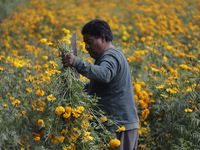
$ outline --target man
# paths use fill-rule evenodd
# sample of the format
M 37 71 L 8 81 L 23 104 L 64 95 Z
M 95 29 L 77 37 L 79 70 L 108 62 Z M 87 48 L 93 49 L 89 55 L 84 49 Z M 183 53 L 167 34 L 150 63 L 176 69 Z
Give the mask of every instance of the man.
M 86 61 L 83 61 L 77 57 L 71 54 L 67 55 L 62 55 L 62 62 L 64 66 L 71 66 L 75 68 L 81 74 L 90 79 L 90 82 L 88 88 L 88 95 L 95 95 L 100 98 L 98 102 L 101 106 L 100 107 L 105 113 L 105 115 L 110 116 L 113 120 L 126 128 L 126 130 L 121 132 L 116 132 L 118 128 L 115 126 L 106 127 L 111 131 L 116 133 L 114 136 L 121 141 L 121 145 L 118 147 L 109 150 L 134 150 L 137 148 L 138 138 L 138 127 L 139 121 L 135 105 L 133 89 L 132 81 L 132 77 L 128 63 L 120 48 L 116 48 L 112 45 L 113 35 L 111 30 L 109 26 L 106 21 L 95 19 L 85 24 L 82 30 L 83 39 L 85 43 L 85 47 L 90 55 L 95 61 L 94 65 Z

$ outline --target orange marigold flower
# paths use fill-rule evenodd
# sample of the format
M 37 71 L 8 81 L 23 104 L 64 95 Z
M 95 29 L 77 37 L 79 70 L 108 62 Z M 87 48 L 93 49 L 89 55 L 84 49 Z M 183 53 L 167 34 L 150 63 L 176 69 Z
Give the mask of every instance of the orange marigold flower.
M 39 88 L 36 92 L 36 94 L 39 98 L 39 96 L 43 96 L 44 95 L 44 91 L 40 89 Z
M 109 143 L 111 148 L 113 148 L 119 146 L 121 144 L 120 140 L 116 139 L 111 139 Z
M 60 106 L 56 108 L 55 113 L 58 115 L 60 115 L 65 112 L 65 111 L 64 107 Z
M 106 122 L 107 121 L 107 117 L 103 116 L 105 117 L 102 117 L 100 118 L 102 122 Z

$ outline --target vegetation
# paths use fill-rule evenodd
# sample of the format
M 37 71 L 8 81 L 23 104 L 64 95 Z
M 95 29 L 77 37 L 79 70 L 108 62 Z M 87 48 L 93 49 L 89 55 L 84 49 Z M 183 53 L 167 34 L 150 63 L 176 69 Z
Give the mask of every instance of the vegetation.
M 126 56 L 132 71 L 136 105 L 140 119 L 138 149 L 163 149 L 180 149 L 191 150 L 200 149 L 200 79 L 199 75 L 200 67 L 200 4 L 198 0 L 174 1 L 165 0 L 161 1 L 157 0 L 151 1 L 147 0 L 135 1 L 128 0 L 124 1 L 118 0 L 112 1 L 85 0 L 75 1 L 38 0 L 18 1 L 2 1 L 0 3 L 0 8 L 4 8 L 0 16 L 3 20 L 0 26 L 0 105 L 0 149 L 6 150 L 15 149 L 61 149 L 65 150 L 72 149 L 100 149 L 117 146 L 118 142 L 111 138 L 111 133 L 107 131 L 103 125 L 105 121 L 109 124 L 115 123 L 103 116 L 103 112 L 93 109 L 98 98 L 88 96 L 83 91 L 83 84 L 89 80 L 80 75 L 80 79 L 76 78 L 73 68 L 63 68 L 60 61 L 60 47 L 65 43 L 65 50 L 71 52 L 70 43 L 70 37 L 76 30 L 77 34 L 78 57 L 87 61 L 93 62 L 84 47 L 81 32 L 83 25 L 90 20 L 99 18 L 108 22 L 114 34 L 113 45 L 120 47 Z M 100 128 L 104 130 L 99 134 L 95 130 Z M 119 131 L 124 130 L 119 125 Z

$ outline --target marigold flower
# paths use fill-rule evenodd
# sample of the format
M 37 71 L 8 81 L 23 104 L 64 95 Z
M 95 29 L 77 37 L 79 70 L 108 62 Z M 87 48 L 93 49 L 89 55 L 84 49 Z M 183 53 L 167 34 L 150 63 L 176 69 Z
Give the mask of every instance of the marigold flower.
M 172 46 L 168 45 L 167 44 L 167 48 L 166 46 L 167 50 L 171 51 L 173 48 Z
M 165 56 L 163 56 L 163 59 L 166 63 L 167 61 L 167 57 Z
M 65 109 L 66 113 L 71 113 L 72 112 L 72 108 L 70 106 L 66 106 Z
M 113 148 L 119 146 L 120 146 L 121 143 L 120 140 L 116 139 L 111 139 L 109 143 L 111 148 Z
M 40 43 L 43 44 L 47 42 L 47 39 L 46 38 L 42 38 L 41 40 L 40 38 Z
M 4 70 L 2 66 L 0 66 L 0 71 L 3 71 Z
M 123 35 L 122 37 L 123 41 L 127 41 L 128 37 L 127 39 L 127 36 Z
M 48 64 L 44 64 L 42 67 L 43 69 L 47 69 L 49 67 Z
M 117 128 L 119 129 L 115 131 L 117 132 L 125 131 L 126 128 L 123 126 L 119 128 Z
M 185 70 L 188 69 L 188 66 L 183 64 L 182 64 L 178 67 L 181 67 L 179 68 Z
M 29 88 L 26 88 L 26 91 L 29 93 L 33 91 Z
M 3 107 L 7 107 L 8 105 L 7 104 L 3 104 Z
M 141 37 L 140 40 L 141 42 L 145 42 L 146 38 L 145 37 Z
M 65 138 L 64 136 L 60 136 L 58 137 L 61 143 L 63 143 L 63 142 Z
M 82 113 L 84 111 L 84 107 L 83 106 L 79 106 L 78 108 L 77 106 L 77 110 L 80 112 L 78 113 Z
M 53 94 L 51 94 L 47 96 L 47 99 L 51 101 L 55 101 L 56 99 L 57 98 L 53 97 Z
M 93 118 L 93 116 L 91 116 L 87 119 L 90 120 L 94 119 Z
M 139 84 L 135 84 L 134 87 L 134 91 L 135 91 L 138 96 L 141 90 L 141 85 Z
M 71 113 L 64 113 L 63 116 L 63 118 L 69 118 L 71 115 Z
M 102 117 L 100 118 L 102 122 L 106 122 L 107 121 L 107 117 L 103 116 L 105 117 Z
M 42 124 L 43 126 L 41 127 L 45 127 L 43 119 L 39 119 L 38 121 L 38 125 L 40 128 Z
M 188 112 L 192 112 L 194 110 L 187 108 L 183 111 Z
M 26 113 L 26 111 L 21 110 L 21 112 L 24 116 Z
M 10 95 L 10 100 L 14 100 L 16 98 L 11 96 Z
M 64 34 L 69 34 L 70 32 L 71 31 L 65 28 L 62 28 L 63 35 Z
M 87 119 L 89 115 L 90 114 L 83 114 L 81 118 L 82 119 Z
M 65 112 L 65 111 L 64 107 L 60 106 L 56 108 L 55 113 L 58 115 L 60 115 Z
M 37 135 L 34 139 L 34 141 L 39 141 L 40 139 L 39 135 L 38 137 Z
M 36 92 L 36 95 L 39 97 L 44 95 L 44 91 L 40 89 L 39 88 Z
M 80 115 L 78 110 L 73 110 L 72 108 L 72 113 L 75 118 L 78 118 Z
M 47 60 L 48 58 L 48 56 L 42 56 L 43 61 L 44 60 Z

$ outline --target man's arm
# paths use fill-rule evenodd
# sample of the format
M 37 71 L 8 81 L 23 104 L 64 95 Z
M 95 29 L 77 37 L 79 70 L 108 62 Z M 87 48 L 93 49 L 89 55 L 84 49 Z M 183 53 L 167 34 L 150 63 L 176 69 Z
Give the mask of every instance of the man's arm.
M 115 76 L 117 72 L 118 66 L 118 61 L 112 56 L 108 55 L 103 59 L 99 65 L 94 65 L 86 61 L 83 61 L 77 57 L 76 56 L 73 62 L 72 66 L 75 67 L 78 72 L 84 76 L 92 80 L 104 83 L 109 83 Z

